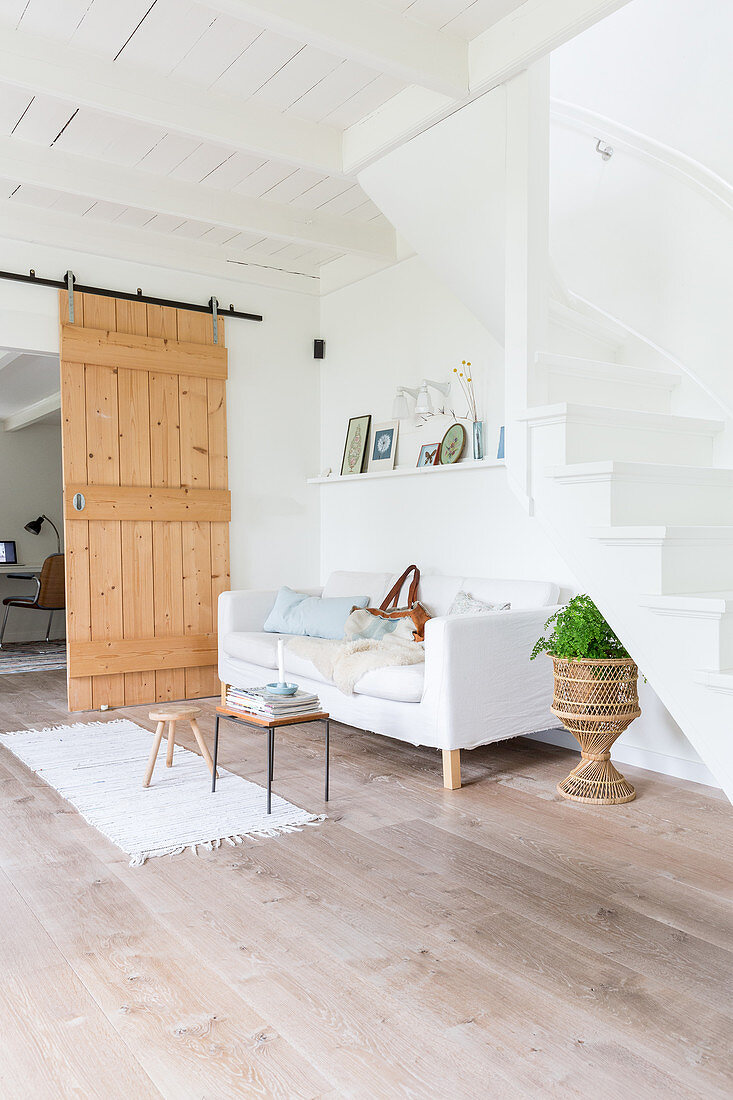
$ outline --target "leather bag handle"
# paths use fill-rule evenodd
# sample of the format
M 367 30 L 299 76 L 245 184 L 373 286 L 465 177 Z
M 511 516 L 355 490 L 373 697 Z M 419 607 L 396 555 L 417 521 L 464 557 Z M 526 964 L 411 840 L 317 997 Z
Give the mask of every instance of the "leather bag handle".
M 411 608 L 416 601 L 418 588 L 420 580 L 420 571 L 418 567 L 413 564 L 406 569 L 396 582 L 385 598 L 380 606 L 380 610 L 385 611 L 396 609 L 398 607 L 400 594 L 405 583 L 411 572 L 415 573 L 410 586 L 408 597 L 408 603 Z

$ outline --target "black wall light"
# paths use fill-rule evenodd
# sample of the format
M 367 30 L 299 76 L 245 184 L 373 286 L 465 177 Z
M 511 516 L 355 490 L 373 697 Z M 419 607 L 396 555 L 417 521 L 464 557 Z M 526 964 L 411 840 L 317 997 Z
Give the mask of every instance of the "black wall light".
M 48 522 L 53 528 L 56 534 L 57 540 L 57 553 L 61 552 L 60 534 L 56 526 L 50 518 L 45 515 L 41 515 L 37 519 L 29 521 L 25 526 L 25 530 L 35 535 L 39 535 L 44 522 Z

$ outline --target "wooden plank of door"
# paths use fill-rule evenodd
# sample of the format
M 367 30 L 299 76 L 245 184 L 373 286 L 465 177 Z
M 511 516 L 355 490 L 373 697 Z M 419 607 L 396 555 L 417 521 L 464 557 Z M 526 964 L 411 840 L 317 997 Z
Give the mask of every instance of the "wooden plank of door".
M 222 346 L 209 346 L 202 350 L 201 345 L 212 342 L 198 339 L 182 341 L 179 333 L 178 342 L 168 342 L 163 339 L 136 336 L 88 325 L 88 319 L 103 320 L 104 316 L 87 313 L 87 326 L 62 324 L 62 337 L 67 347 L 70 358 L 117 369 L 121 367 L 145 371 L 157 371 L 227 379 L 227 350 Z M 212 322 L 211 315 L 197 313 L 190 315 L 211 328 Z M 101 299 L 110 304 L 114 315 L 115 298 Z
M 209 472 L 211 489 L 225 489 L 228 484 L 228 469 L 225 383 L 214 379 L 207 379 L 209 455 Z M 229 523 L 212 521 L 210 526 L 211 573 L 213 620 L 213 626 L 216 631 L 218 620 L 218 599 L 220 594 L 230 589 L 229 540 Z
M 183 568 L 181 523 L 153 521 L 154 629 L 156 638 L 183 634 L 184 626 L 183 603 Z M 151 486 L 180 488 L 180 425 L 178 379 L 175 375 L 151 371 L 149 377 L 151 436 Z M 185 668 L 158 668 L 155 673 L 156 701 L 183 699 L 186 695 Z M 148 335 L 176 341 L 178 330 L 177 311 L 173 308 L 147 304 Z
M 86 408 L 88 443 L 87 476 L 89 484 L 120 485 L 119 451 L 118 374 L 115 367 L 86 363 Z M 89 556 L 92 641 L 123 637 L 121 526 L 119 522 L 91 520 L 89 524 Z M 115 299 L 100 296 L 84 295 L 84 315 L 86 323 L 96 328 L 113 331 L 116 324 Z M 93 677 L 92 694 L 93 706 L 123 706 L 125 701 L 124 674 Z
M 66 520 L 81 520 L 81 515 L 74 507 L 74 499 L 77 493 L 84 494 L 85 502 L 83 515 L 85 519 L 117 519 L 122 521 L 149 520 L 180 521 L 184 520 L 227 523 L 230 517 L 230 495 L 228 490 L 158 488 L 149 486 L 92 486 L 81 483 L 71 483 L 66 486 L 64 497 L 64 511 Z M 123 378 L 132 372 L 119 371 L 121 422 L 122 420 Z M 121 428 L 120 439 L 121 459 L 125 435 L 129 438 L 131 433 Z M 125 394 L 125 401 L 135 399 L 134 388 Z M 148 402 L 147 384 L 144 391 L 137 400 Z
M 144 639 L 154 637 L 153 566 L 153 536 L 151 519 L 123 519 L 121 523 L 123 598 L 123 630 L 125 639 Z M 150 487 L 151 482 L 150 410 L 147 372 L 121 367 L 118 371 L 118 400 L 120 467 L 119 476 L 120 486 Z M 116 300 L 116 318 L 117 332 L 147 336 L 147 312 L 145 303 L 120 300 Z M 151 702 L 155 697 L 155 669 L 149 669 L 125 673 L 125 705 Z M 121 488 L 117 490 L 118 497 L 125 491 Z
M 61 343 L 62 440 L 62 460 L 64 484 L 87 481 L 87 447 L 86 424 L 85 370 L 84 363 L 68 361 L 65 357 L 65 346 Z M 66 581 L 66 643 L 91 641 L 91 624 L 89 579 L 88 522 L 81 520 L 74 523 L 65 523 L 64 541 Z M 92 709 L 92 680 L 90 676 L 74 677 L 67 671 L 68 704 L 71 711 Z M 59 295 L 60 319 L 68 319 L 68 294 L 63 290 Z M 83 324 L 84 304 L 82 295 L 76 295 L 75 314 Z
M 214 628 L 210 523 L 183 522 L 182 526 L 184 614 L 184 632 L 197 635 L 212 632 Z M 210 488 L 210 465 L 207 379 L 196 376 L 179 375 L 179 396 L 181 432 L 181 486 Z M 178 338 L 189 343 L 213 345 L 213 328 L 211 316 L 178 310 Z M 191 667 L 186 669 L 186 697 L 195 698 L 218 694 L 219 686 L 216 666 L 207 668 Z
M 129 675 L 148 672 L 156 662 L 163 662 L 167 668 L 181 668 L 198 665 L 209 665 L 216 659 L 217 643 L 215 634 L 187 635 L 157 639 L 149 638 L 134 638 L 109 641 L 92 641 L 71 643 L 69 649 L 70 666 L 75 675 L 88 672 L 96 676 L 99 669 L 106 673 L 119 672 Z

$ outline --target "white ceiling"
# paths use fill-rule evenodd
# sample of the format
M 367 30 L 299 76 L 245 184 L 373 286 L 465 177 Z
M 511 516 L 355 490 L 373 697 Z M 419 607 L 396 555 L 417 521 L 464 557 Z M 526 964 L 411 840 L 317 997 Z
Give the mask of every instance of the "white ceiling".
M 332 10 L 353 15 L 354 29 L 339 27 L 332 33 L 317 26 L 319 5 L 307 0 L 288 0 L 280 4 L 242 0 L 210 0 L 210 4 L 165 0 L 0 0 L 0 211 L 17 210 L 20 238 L 37 208 L 78 222 L 82 250 L 84 237 L 104 240 L 111 252 L 122 231 L 132 231 L 129 239 L 149 241 L 152 254 L 160 237 L 188 242 L 194 269 L 196 252 L 226 262 L 249 263 L 314 277 L 322 265 L 352 251 L 394 259 L 395 243 L 392 227 L 341 164 L 341 138 L 409 88 L 402 70 L 420 79 L 419 58 L 426 64 L 425 86 L 455 85 L 456 59 L 465 63 L 465 92 L 468 88 L 467 44 L 522 4 L 519 0 L 344 0 Z M 139 105 L 150 88 L 164 105 L 162 112 Z M 121 88 L 119 104 L 109 110 L 107 80 Z M 182 185 L 168 203 L 160 186 L 163 180 Z M 385 46 L 367 42 L 370 27 L 379 24 Z M 400 47 L 398 59 L 390 48 L 390 29 Z M 258 125 L 265 138 L 249 139 Z M 175 127 L 168 122 L 179 103 Z
M 29 410 L 39 402 L 59 394 L 59 356 L 42 355 L 27 353 L 13 349 L 0 348 L 0 421 L 6 422 L 8 418 Z M 41 414 L 32 422 L 58 422 L 59 418 L 58 410 L 46 411 L 42 409 Z

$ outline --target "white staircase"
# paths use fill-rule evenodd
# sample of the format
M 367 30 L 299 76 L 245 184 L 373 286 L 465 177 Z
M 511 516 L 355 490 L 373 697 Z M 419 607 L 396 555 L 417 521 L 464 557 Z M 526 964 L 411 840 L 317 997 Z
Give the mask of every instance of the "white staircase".
M 721 418 L 712 394 L 721 394 L 721 363 L 705 363 L 699 385 L 683 374 L 673 356 L 565 290 L 550 260 L 549 212 L 549 77 L 546 59 L 367 167 L 358 180 L 408 243 L 504 347 L 508 478 L 520 501 L 529 508 L 581 584 L 600 607 L 703 762 L 733 800 L 733 469 L 724 468 L 726 448 L 733 466 L 733 421 Z M 604 254 L 594 248 L 595 263 L 605 264 Z M 694 346 L 704 355 L 704 331 Z M 456 170 L 470 153 L 470 170 Z M 628 271 L 628 261 L 619 257 L 619 271 Z
M 538 355 L 529 390 L 536 402 L 517 419 L 528 427 L 530 478 L 534 513 L 586 589 L 596 601 L 702 759 L 733 801 L 733 470 L 715 464 L 726 425 L 723 420 L 685 415 L 677 388 L 681 377 L 670 371 L 550 353 Z

